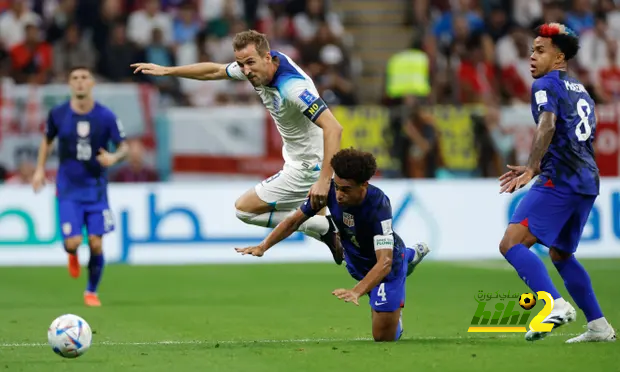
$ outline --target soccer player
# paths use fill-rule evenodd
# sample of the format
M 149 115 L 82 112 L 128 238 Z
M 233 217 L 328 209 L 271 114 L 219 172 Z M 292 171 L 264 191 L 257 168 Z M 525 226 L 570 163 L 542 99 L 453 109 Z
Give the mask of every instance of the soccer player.
M 372 333 L 375 341 L 395 341 L 401 338 L 402 330 L 401 310 L 404 306 L 406 278 L 429 251 L 427 244 L 420 243 L 411 248 L 406 248 L 404 242 L 392 229 L 392 211 L 389 198 L 378 188 L 368 183 L 376 170 L 376 161 L 372 154 L 352 149 L 344 149 L 335 154 L 331 161 L 335 175 L 330 187 L 327 203 L 339 231 L 344 249 L 347 269 L 352 277 L 360 282 L 352 289 L 335 289 L 332 294 L 345 301 L 359 305 L 359 297 L 369 293 L 372 315 Z M 312 206 L 309 198 L 301 207 L 276 227 L 257 247 L 239 248 L 235 250 L 244 255 L 262 256 L 267 250 L 293 233 L 302 224 L 317 213 L 319 208 Z
M 125 157 L 127 149 L 122 125 L 111 110 L 95 101 L 92 94 L 94 80 L 91 71 L 84 67 L 75 67 L 69 73 L 70 100 L 53 108 L 49 113 L 46 125 L 45 136 L 40 145 L 37 168 L 31 184 L 37 193 L 45 183 L 45 164 L 54 139 L 58 137 L 58 149 L 60 161 L 56 182 L 60 224 L 64 240 L 64 246 L 69 258 L 69 272 L 72 277 L 78 278 L 80 274 L 80 267 L 77 255 L 77 250 L 83 240 L 82 227 L 86 226 L 90 251 L 88 284 L 83 296 L 86 306 L 101 306 L 97 291 L 104 266 L 104 259 L 102 247 L 102 236 L 114 230 L 114 221 L 108 205 L 107 192 L 107 168 L 115 164 Z M 116 152 L 111 153 L 107 151 L 110 140 L 117 146 Z
M 266 227 L 273 227 L 283 220 L 303 202 L 309 194 L 313 208 L 325 207 L 326 200 L 333 171 L 329 161 L 340 148 L 342 127 L 321 98 L 310 77 L 285 54 L 270 49 L 268 41 L 263 34 L 251 30 L 238 33 L 232 42 L 236 61 L 229 64 L 203 63 L 173 67 L 165 67 L 149 63 L 137 63 L 132 65 L 134 72 L 158 76 L 173 76 L 201 80 L 246 80 L 250 82 L 274 120 L 283 140 L 283 156 L 285 163 L 281 171 L 258 184 L 235 201 L 236 216 L 245 223 Z M 329 247 L 337 264 L 342 264 L 343 254 L 334 223 L 330 216 L 316 215 L 300 227 L 305 234 L 322 241 Z
M 552 323 L 554 329 L 576 319 L 576 312 L 573 306 L 560 296 L 542 262 L 529 248 L 538 241 L 549 248 L 549 255 L 573 300 L 584 313 L 588 322 L 587 331 L 577 337 L 569 339 L 567 343 L 598 341 L 616 341 L 615 331 L 605 318 L 594 293 L 589 275 L 574 255 L 589 215 L 599 191 L 599 172 L 594 157 L 593 141 L 596 128 L 594 103 L 582 84 L 567 74 L 567 62 L 578 54 L 579 40 L 574 32 L 562 24 L 550 23 L 537 28 L 531 58 L 531 73 L 535 80 L 532 89 L 531 109 L 534 119 L 538 124 L 527 166 L 509 166 L 510 171 L 500 177 L 502 192 L 512 193 L 529 183 L 535 176 L 539 177 L 517 207 L 500 244 L 500 251 L 522 279 L 534 292 L 546 291 L 554 298 L 554 308 L 542 323 Z M 524 338 L 532 341 L 544 338 L 549 333 L 528 331 Z

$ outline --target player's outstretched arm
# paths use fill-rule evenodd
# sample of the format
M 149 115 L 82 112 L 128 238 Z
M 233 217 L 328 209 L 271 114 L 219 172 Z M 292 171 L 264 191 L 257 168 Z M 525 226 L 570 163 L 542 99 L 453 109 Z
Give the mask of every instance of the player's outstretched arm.
M 151 63 L 135 63 L 130 66 L 134 69 L 134 74 L 141 73 L 148 75 L 159 76 L 171 76 L 199 80 L 221 80 L 230 78 L 226 71 L 227 65 L 209 62 L 205 62 L 203 63 L 199 63 L 180 66 L 162 66 Z
M 310 196 L 313 209 L 320 209 L 320 207 L 325 205 L 332 177 L 334 172 L 330 162 L 332 158 L 341 148 L 341 137 L 343 129 L 341 125 L 333 114 L 330 109 L 325 109 L 315 121 L 316 124 L 323 129 L 324 155 L 320 174 L 318 182 L 310 189 Z
M 351 290 L 340 288 L 333 291 L 332 294 L 338 297 L 339 299 L 359 305 L 359 298 L 370 291 L 380 283 L 390 272 L 392 267 L 393 249 L 386 249 L 388 248 L 376 250 L 377 262 L 364 278 Z M 386 242 L 386 248 L 389 244 L 389 237 L 385 236 Z M 393 248 L 393 236 L 390 243 Z
M 244 248 L 235 248 L 236 251 L 244 255 L 249 254 L 261 257 L 265 252 L 276 244 L 285 239 L 297 231 L 302 224 L 310 218 L 300 210 L 302 209 L 298 209 L 294 213 L 278 224 L 274 230 L 257 246 Z

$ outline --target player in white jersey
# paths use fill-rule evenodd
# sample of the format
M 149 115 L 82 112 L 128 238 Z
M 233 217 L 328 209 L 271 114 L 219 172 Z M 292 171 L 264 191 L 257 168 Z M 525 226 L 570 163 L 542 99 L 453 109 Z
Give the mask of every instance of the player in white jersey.
M 235 205 L 237 217 L 246 223 L 270 228 L 274 227 L 297 209 L 309 195 L 313 207 L 325 206 L 333 172 L 330 162 L 332 157 L 340 148 L 342 127 L 321 98 L 311 78 L 285 54 L 271 50 L 264 34 L 251 30 L 238 33 L 232 42 L 236 61 L 229 64 L 201 63 L 183 66 L 169 67 L 148 63 L 133 63 L 134 72 L 158 76 L 171 76 L 201 80 L 247 80 L 251 83 L 274 120 L 283 140 L 283 156 L 285 163 L 281 171 L 260 183 L 237 199 Z M 323 241 L 330 249 L 336 263 L 340 265 L 343 260 L 343 251 L 332 216 L 316 215 L 302 225 L 299 230 L 316 239 Z

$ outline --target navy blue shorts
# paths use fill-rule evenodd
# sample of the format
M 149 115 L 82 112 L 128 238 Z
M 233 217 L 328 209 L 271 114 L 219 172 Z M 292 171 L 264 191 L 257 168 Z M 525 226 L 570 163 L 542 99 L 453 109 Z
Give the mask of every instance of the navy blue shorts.
M 58 200 L 59 217 L 62 234 L 64 239 L 74 236 L 82 235 L 82 227 L 85 226 L 89 235 L 103 236 L 105 234 L 114 230 L 114 222 L 107 200 L 96 202 L 83 202 L 71 200 Z
M 540 243 L 550 248 L 552 247 L 568 253 L 575 252 L 597 196 L 561 192 L 551 187 L 532 187 L 519 203 L 511 219 L 509 224 L 521 224 L 529 228 L 530 232 L 537 238 Z

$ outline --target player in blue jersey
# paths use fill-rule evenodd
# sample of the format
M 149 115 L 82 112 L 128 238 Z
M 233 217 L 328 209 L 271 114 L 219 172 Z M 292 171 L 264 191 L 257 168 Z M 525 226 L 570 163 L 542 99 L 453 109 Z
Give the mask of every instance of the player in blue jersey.
M 420 243 L 411 248 L 407 248 L 402 240 L 392 229 L 392 210 L 389 198 L 378 188 L 368 183 L 376 170 L 376 161 L 372 154 L 352 149 L 344 149 L 335 154 L 331 160 L 335 175 L 331 183 L 327 201 L 327 205 L 340 232 L 340 236 L 345 254 L 346 267 L 352 277 L 360 282 L 352 289 L 336 289 L 332 293 L 340 299 L 359 305 L 359 298 L 368 293 L 372 314 L 372 333 L 375 341 L 396 341 L 402 336 L 401 310 L 404 306 L 406 278 L 429 251 L 427 244 Z M 297 211 L 282 222 L 258 246 L 236 249 L 239 253 L 261 256 L 271 247 L 292 234 L 305 221 L 315 215 L 320 208 L 313 208 L 309 198 Z
M 553 323 L 553 329 L 576 319 L 576 312 L 573 306 L 562 298 L 552 282 L 543 262 L 529 248 L 538 241 L 549 248 L 549 255 L 573 300 L 584 313 L 588 322 L 588 331 L 566 342 L 616 341 L 615 331 L 605 318 L 594 293 L 589 275 L 574 255 L 589 215 L 599 191 L 599 172 L 594 157 L 593 141 L 596 128 L 596 120 L 593 101 L 582 84 L 567 74 L 567 62 L 577 54 L 579 47 L 578 37 L 573 31 L 561 24 L 551 23 L 537 27 L 531 58 L 531 73 L 535 80 L 532 87 L 532 113 L 537 126 L 530 157 L 526 166 L 509 166 L 510 171 L 501 176 L 501 192 L 512 193 L 529 183 L 535 176 L 539 176 L 517 207 L 500 244 L 501 252 L 533 292 L 546 291 L 554 298 L 554 308 L 542 323 Z M 535 341 L 543 338 L 549 333 L 528 331 L 525 336 L 526 340 Z
M 82 229 L 85 225 L 88 235 L 88 244 L 90 248 L 89 273 L 87 288 L 84 294 L 84 301 L 87 306 L 101 306 L 97 291 L 104 265 L 104 258 L 102 248 L 102 236 L 114 230 L 113 218 L 109 208 L 107 194 L 107 168 L 122 160 L 127 152 L 124 132 L 121 123 L 111 110 L 95 101 L 92 94 L 94 80 L 90 70 L 84 67 L 75 67 L 69 74 L 70 100 L 53 108 L 49 113 L 46 125 L 45 136 L 39 148 L 37 169 L 33 177 L 32 184 L 36 193 L 45 183 L 45 164 L 55 138 L 58 138 L 59 167 L 57 172 L 56 189 L 58 201 L 60 225 L 64 240 L 64 245 L 69 257 L 69 274 L 76 279 L 81 273 L 76 251 L 83 241 Z M 113 153 L 108 152 L 108 142 L 113 142 L 118 149 Z

